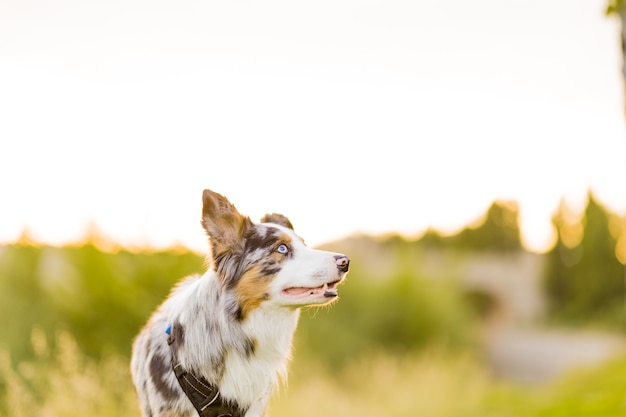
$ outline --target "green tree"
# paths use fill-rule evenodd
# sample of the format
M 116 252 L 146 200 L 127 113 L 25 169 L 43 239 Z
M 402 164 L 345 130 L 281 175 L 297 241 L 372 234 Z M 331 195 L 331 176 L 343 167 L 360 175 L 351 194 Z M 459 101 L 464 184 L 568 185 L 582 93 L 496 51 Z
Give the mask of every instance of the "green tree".
M 573 267 L 579 262 L 582 251 L 580 244 L 583 230 L 582 217 L 578 218 L 568 206 L 563 199 L 558 210 L 551 219 L 557 235 L 555 246 L 547 255 L 547 259 L 544 282 L 545 290 L 550 301 L 550 306 L 553 313 L 559 313 L 575 304 L 579 304 L 575 299 L 583 294 L 575 286 L 576 282 L 572 278 L 574 271 Z
M 567 208 L 563 203 L 552 221 L 557 231 L 557 243 L 547 258 L 545 285 L 553 313 L 564 318 L 579 320 L 590 318 L 603 318 L 623 308 L 624 298 L 624 270 L 615 254 L 616 240 L 611 234 L 609 228 L 610 214 L 590 192 L 587 205 L 582 220 L 582 233 L 578 242 L 571 240 L 576 228 L 581 226 L 568 221 Z
M 610 214 L 590 193 L 588 206 L 585 212 L 585 228 L 581 243 L 582 251 L 581 259 L 577 267 L 584 284 L 583 289 L 590 295 L 589 308 L 600 310 L 608 306 L 622 306 L 624 299 L 624 271 L 615 254 L 616 240 L 611 234 L 609 227 Z
M 422 239 L 421 243 L 428 246 L 438 246 L 449 247 L 453 249 L 474 250 L 507 251 L 516 251 L 522 248 L 520 236 L 520 231 L 518 219 L 519 215 L 519 210 L 516 202 L 511 202 L 495 201 L 488 209 L 481 223 L 475 227 L 467 227 L 457 234 L 450 237 L 442 237 L 431 230 L 426 233 Z
M 156 252 L 131 252 L 123 249 L 113 253 L 103 251 L 91 242 L 78 246 L 55 247 L 34 245 L 29 241 L 0 247 L 0 322 L 3 326 L 3 335 L 0 339 L 0 348 L 8 349 L 16 362 L 33 355 L 30 340 L 33 329 L 42 329 L 55 349 L 53 334 L 60 329 L 68 331 L 77 342 L 84 353 L 97 357 L 109 352 L 129 354 L 131 340 L 158 304 L 164 299 L 174 283 L 185 276 L 203 271 L 203 258 L 189 251 L 171 250 Z

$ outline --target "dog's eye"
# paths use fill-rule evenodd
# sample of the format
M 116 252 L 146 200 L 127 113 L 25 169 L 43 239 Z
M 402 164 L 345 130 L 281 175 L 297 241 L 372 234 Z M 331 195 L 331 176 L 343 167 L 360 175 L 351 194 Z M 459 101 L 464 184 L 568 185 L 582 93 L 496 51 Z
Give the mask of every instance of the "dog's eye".
M 287 254 L 289 251 L 289 249 L 287 245 L 285 244 L 280 244 L 276 249 L 277 252 L 281 254 Z

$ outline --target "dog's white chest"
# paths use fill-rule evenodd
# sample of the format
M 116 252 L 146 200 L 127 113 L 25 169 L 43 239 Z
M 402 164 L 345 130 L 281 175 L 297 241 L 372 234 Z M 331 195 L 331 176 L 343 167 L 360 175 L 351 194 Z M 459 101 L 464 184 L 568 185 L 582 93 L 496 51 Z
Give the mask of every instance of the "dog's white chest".
M 298 320 L 299 310 L 271 309 L 265 309 L 261 307 L 252 313 L 244 325 L 245 332 L 255 343 L 254 352 L 249 356 L 244 356 L 238 353 L 232 352 L 226 356 L 225 371 L 220 384 L 220 391 L 225 398 L 236 398 L 241 405 L 250 404 L 246 417 L 262 416 L 268 400 L 274 389 L 281 379 L 286 379 L 287 371 L 287 363 L 290 357 L 292 339 Z

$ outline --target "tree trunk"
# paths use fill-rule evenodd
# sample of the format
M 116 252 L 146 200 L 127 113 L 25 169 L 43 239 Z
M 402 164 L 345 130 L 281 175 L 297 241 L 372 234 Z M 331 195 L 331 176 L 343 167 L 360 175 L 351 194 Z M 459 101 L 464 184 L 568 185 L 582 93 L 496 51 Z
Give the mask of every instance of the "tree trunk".
M 623 67 L 622 69 L 623 73 L 623 77 L 622 77 L 624 93 L 623 97 L 624 101 L 624 111 L 626 115 L 626 5 L 623 1 L 619 8 L 619 14 L 621 22 L 621 40 L 623 63 Z

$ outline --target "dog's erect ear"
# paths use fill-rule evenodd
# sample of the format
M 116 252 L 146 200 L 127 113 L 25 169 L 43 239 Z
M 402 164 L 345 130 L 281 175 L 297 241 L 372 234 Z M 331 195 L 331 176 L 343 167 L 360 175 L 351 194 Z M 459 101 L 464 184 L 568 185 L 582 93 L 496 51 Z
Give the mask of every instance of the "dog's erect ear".
M 266 214 L 261 220 L 262 223 L 274 223 L 288 228 L 292 230 L 294 229 L 292 224 L 286 216 L 280 214 L 274 213 L 270 213 L 272 214 Z
M 246 216 L 241 215 L 234 206 L 223 196 L 210 190 L 203 190 L 203 196 L 202 225 L 211 241 L 225 247 L 232 247 L 236 246 L 243 236 L 248 228 L 253 226 L 251 220 Z

